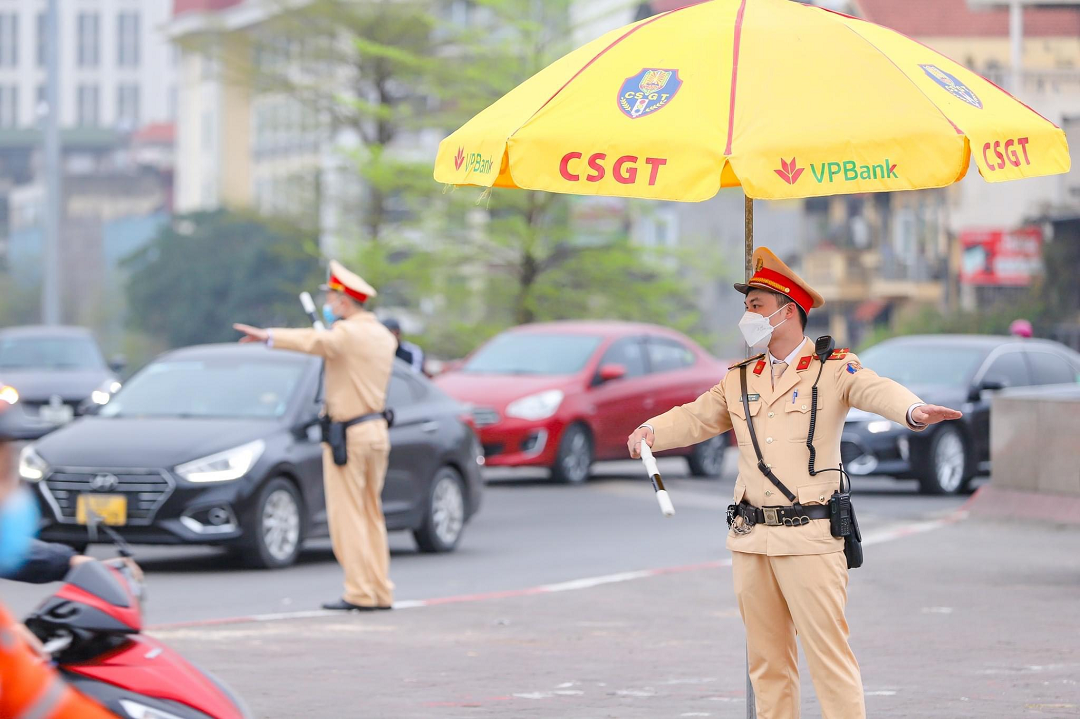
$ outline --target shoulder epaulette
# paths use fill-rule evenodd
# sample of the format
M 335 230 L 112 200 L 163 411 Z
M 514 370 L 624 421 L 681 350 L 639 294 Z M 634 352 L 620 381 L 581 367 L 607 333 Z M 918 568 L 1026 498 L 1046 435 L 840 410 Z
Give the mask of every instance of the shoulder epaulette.
M 733 370 L 756 361 L 764 359 L 766 353 L 763 353 L 758 355 L 736 363 L 728 367 L 729 370 Z
M 850 348 L 845 348 L 841 349 L 837 349 L 829 356 L 828 360 L 842 360 L 846 358 L 850 352 Z

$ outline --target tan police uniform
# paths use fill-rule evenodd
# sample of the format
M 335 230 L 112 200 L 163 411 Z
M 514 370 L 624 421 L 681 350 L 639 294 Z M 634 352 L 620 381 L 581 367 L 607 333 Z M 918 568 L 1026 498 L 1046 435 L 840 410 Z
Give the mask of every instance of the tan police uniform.
M 856 355 L 838 349 L 826 362 L 818 386 L 818 408 L 814 439 L 817 475 L 809 475 L 807 439 L 811 404 L 811 389 L 821 367 L 811 340 L 805 339 L 786 366 L 780 365 L 773 379 L 773 365 L 785 359 L 762 355 L 734 366 L 720 383 L 691 403 L 673 409 L 649 421 L 655 436 L 653 450 L 660 451 L 695 444 L 734 428 L 739 448 L 739 472 L 734 491 L 734 502 L 764 507 L 792 504 L 758 468 L 741 399 L 739 365 L 747 365 L 749 409 L 764 460 L 803 505 L 825 505 L 839 486 L 839 473 L 819 471 L 840 466 L 840 438 L 849 408 L 857 407 L 911 427 L 909 410 L 922 403 L 910 390 L 861 366 Z M 760 719 L 794 719 L 800 715 L 797 633 L 801 639 L 824 719 L 858 719 L 866 716 L 859 666 L 850 647 L 845 612 L 848 573 L 842 539 L 832 537 L 829 519 L 816 519 L 802 526 L 753 526 L 747 533 L 741 517 L 728 535 L 727 546 L 732 552 L 734 586 L 746 630 L 750 672 Z M 768 249 L 760 247 L 753 258 L 758 271 L 746 285 L 735 285 L 742 292 L 760 288 L 782 292 L 808 311 L 824 301 Z
M 344 601 L 360 606 L 391 606 L 393 598 L 393 585 L 389 578 L 389 554 L 381 498 L 388 462 L 390 446 L 387 423 L 379 418 L 349 427 L 347 431 L 348 464 L 340 467 L 334 463 L 329 446 L 324 444 L 323 468 L 327 511 L 334 553 L 345 573 Z M 329 330 L 301 329 L 270 329 L 270 344 L 274 349 L 291 350 L 318 355 L 325 359 L 325 383 L 326 411 L 333 421 L 342 422 L 364 415 L 384 411 L 397 340 L 369 311 L 360 311 L 346 319 L 335 322 Z M 330 264 L 329 289 L 340 291 L 362 302 L 376 295 L 375 289 L 333 260 Z

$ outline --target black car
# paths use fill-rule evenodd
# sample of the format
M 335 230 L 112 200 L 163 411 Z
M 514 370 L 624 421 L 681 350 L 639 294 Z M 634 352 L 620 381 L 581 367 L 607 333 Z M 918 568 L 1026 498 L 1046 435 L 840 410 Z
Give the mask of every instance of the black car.
M 252 566 L 283 567 L 293 563 L 305 538 L 328 535 L 322 476 L 323 452 L 317 418 L 321 404 L 321 361 L 313 357 L 247 345 L 210 345 L 167 352 L 137 374 L 96 416 L 87 416 L 23 449 L 18 467 L 22 478 L 35 484 L 44 519 L 41 538 L 77 545 L 86 543 L 88 506 L 130 542 L 149 544 L 212 544 L 233 546 Z M 388 530 L 410 530 L 423 551 L 451 551 L 458 543 L 465 524 L 480 506 L 482 449 L 461 405 L 400 363 L 394 369 L 388 392 L 388 405 L 394 412 L 390 461 L 382 497 Z
M 918 479 L 922 492 L 933 494 L 961 493 L 977 473 L 989 469 L 990 395 L 998 389 L 1036 385 L 1075 384 L 1080 380 L 1080 354 L 1060 344 L 1044 340 L 992 336 L 930 335 L 895 338 L 881 343 L 860 354 L 862 364 L 907 386 L 926 402 L 958 409 L 964 413 L 962 420 L 943 422 L 919 434 L 874 414 L 855 409 L 848 414 L 840 449 L 845 467 L 852 476 L 874 474 Z
M 107 364 L 92 334 L 86 329 L 74 327 L 27 326 L 0 329 L 0 383 L 16 390 L 20 401 L 2 416 L 3 428 L 9 437 L 22 440 L 36 439 L 107 402 L 121 386 L 117 376 L 123 369 L 123 360 L 118 358 Z

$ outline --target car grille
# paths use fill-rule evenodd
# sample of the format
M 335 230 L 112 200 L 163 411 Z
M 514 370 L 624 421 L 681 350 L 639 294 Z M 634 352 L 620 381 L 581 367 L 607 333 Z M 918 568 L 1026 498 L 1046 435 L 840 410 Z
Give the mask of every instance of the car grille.
M 860 447 L 856 443 L 848 441 L 841 442 L 841 459 L 844 464 L 848 464 L 862 457 L 864 453 Z
M 478 428 L 494 425 L 500 422 L 501 418 L 498 412 L 494 408 L 479 407 L 472 409 L 472 415 L 474 422 Z
M 49 402 L 24 401 L 20 403 L 23 407 L 24 413 L 28 416 L 35 419 L 39 418 L 41 413 L 41 408 L 50 404 Z M 80 403 L 76 402 L 63 402 L 73 409 L 75 416 L 79 416 L 79 411 Z
M 503 453 L 504 449 L 504 444 L 500 443 L 494 443 L 492 444 L 484 444 L 483 449 L 485 457 L 492 457 Z
M 54 471 L 44 482 L 45 488 L 53 500 L 62 522 L 71 523 L 76 520 L 77 495 L 85 493 L 122 494 L 128 497 L 127 524 L 144 525 L 151 524 L 158 509 L 173 492 L 173 483 L 164 473 L 156 470 L 137 471 L 125 470 L 114 472 L 63 469 Z M 103 475 L 110 475 L 116 478 L 115 487 L 106 489 L 93 489 L 92 484 L 96 478 Z

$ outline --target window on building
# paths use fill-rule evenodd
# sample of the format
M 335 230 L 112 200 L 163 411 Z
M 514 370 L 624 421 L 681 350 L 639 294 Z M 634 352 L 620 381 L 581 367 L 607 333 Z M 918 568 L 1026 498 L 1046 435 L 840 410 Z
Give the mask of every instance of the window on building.
M 96 13 L 79 13 L 77 17 L 77 59 L 79 67 L 98 67 L 100 59 L 100 49 L 99 45 L 100 35 L 100 16 Z
M 39 12 L 36 17 L 36 55 L 38 67 L 46 67 L 47 35 L 47 16 L 45 12 Z
M 139 86 L 135 84 L 122 84 L 118 86 L 117 101 L 117 124 L 127 130 L 134 130 L 139 126 L 140 100 Z
M 77 121 L 79 126 L 84 127 L 94 127 L 99 125 L 99 88 L 95 85 L 80 85 L 77 89 Z
M 16 67 L 18 63 L 18 15 L 14 13 L 0 13 L 0 67 Z
M 140 49 L 140 17 L 137 11 L 121 12 L 117 15 L 117 64 L 121 67 L 135 67 L 139 65 Z
M 5 128 L 12 128 L 17 126 L 19 122 L 18 113 L 18 87 L 14 85 L 5 85 L 0 87 L 0 127 Z

